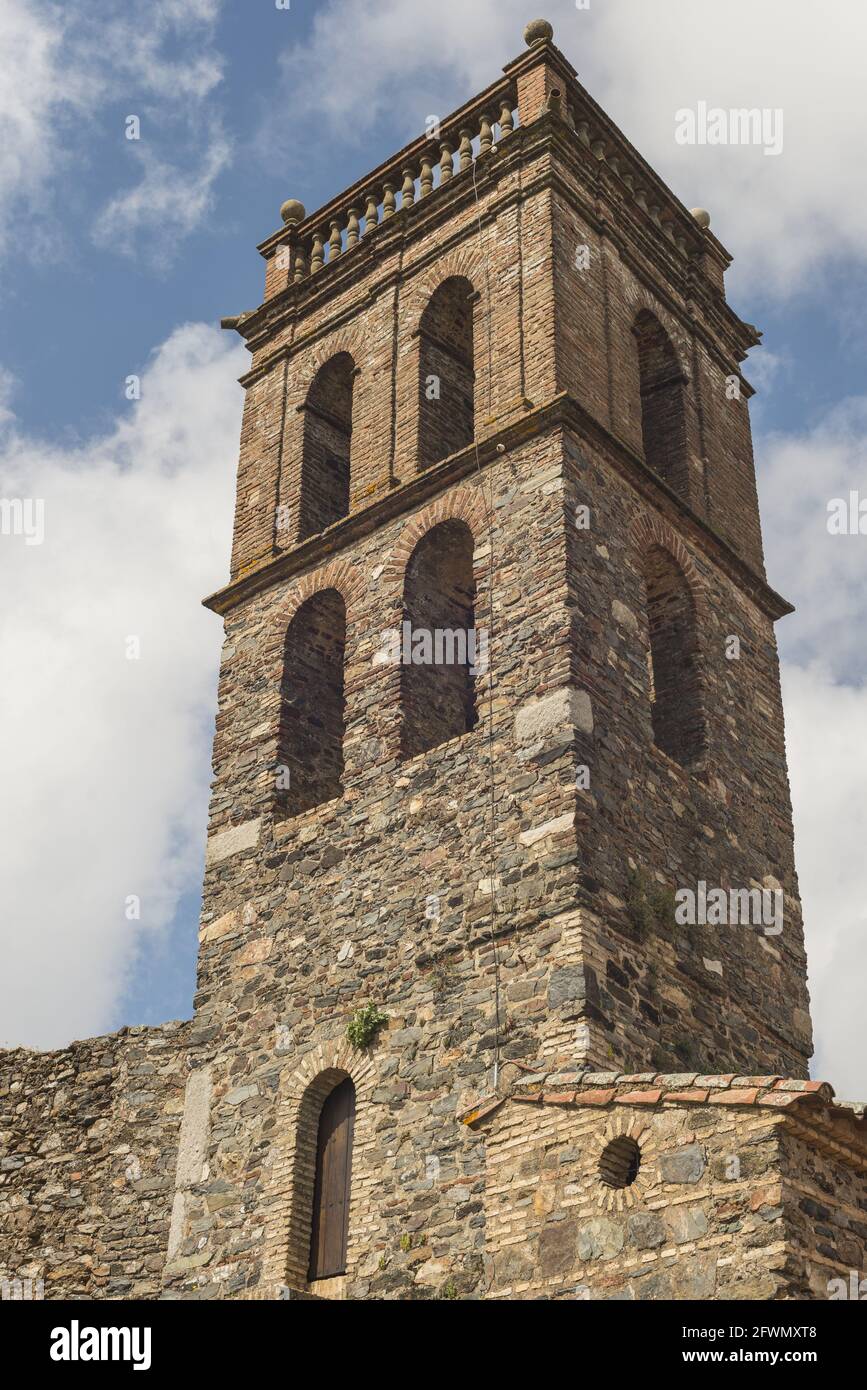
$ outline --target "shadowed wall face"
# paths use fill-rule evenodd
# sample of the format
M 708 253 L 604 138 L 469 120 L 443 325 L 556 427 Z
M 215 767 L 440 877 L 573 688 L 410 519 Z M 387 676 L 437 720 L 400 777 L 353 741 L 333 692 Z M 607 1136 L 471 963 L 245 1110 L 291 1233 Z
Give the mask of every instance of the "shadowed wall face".
M 320 532 L 348 515 L 350 494 L 350 451 L 352 428 L 353 387 L 355 367 L 349 354 L 341 352 L 319 370 L 311 386 L 305 405 L 301 499 L 300 539 L 305 539 Z
M 683 374 L 672 344 L 664 330 L 651 313 L 645 311 L 637 318 L 633 331 L 636 338 L 639 360 L 643 443 L 646 463 L 684 499 L 688 501 L 688 474 L 685 412 L 683 394 Z
M 343 771 L 345 612 L 343 599 L 334 589 L 314 595 L 301 607 L 289 626 L 285 646 L 278 752 L 278 801 L 291 816 L 341 795 Z
M 404 757 L 412 757 L 471 730 L 477 722 L 473 657 L 475 650 L 475 588 L 473 576 L 473 539 L 468 527 L 462 522 L 446 522 L 432 529 L 421 540 L 409 560 L 405 584 L 403 621 L 411 625 L 413 660 L 402 664 L 401 692 L 403 717 L 402 749 Z
M 421 471 L 471 444 L 474 437 L 474 414 L 473 285 L 463 277 L 454 277 L 444 282 L 434 294 L 422 317 L 419 329 L 421 343 L 420 376 L 419 442 L 417 468 Z
M 652 720 L 655 744 L 683 767 L 695 760 L 704 749 L 704 727 L 696 634 L 696 613 L 687 580 L 671 556 L 660 547 L 654 547 L 645 558 L 644 571 L 650 644 L 649 674 L 651 681 Z

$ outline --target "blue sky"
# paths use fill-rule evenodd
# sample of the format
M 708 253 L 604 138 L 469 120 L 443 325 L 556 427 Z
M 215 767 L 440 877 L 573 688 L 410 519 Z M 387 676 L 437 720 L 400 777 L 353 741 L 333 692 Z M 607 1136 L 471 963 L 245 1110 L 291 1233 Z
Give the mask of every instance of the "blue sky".
M 2 543 L 4 687 L 0 693 L 8 799 L 2 828 L 10 906 L 4 961 L 16 960 L 0 989 L 0 1040 L 50 1046 L 132 1022 L 152 1023 L 190 1013 L 220 622 L 198 604 L 226 576 L 245 352 L 217 321 L 261 302 L 263 265 L 254 246 L 278 227 L 280 202 L 293 195 L 311 211 L 491 80 L 522 50 L 528 0 L 443 0 L 430 10 L 413 0 L 294 0 L 287 11 L 271 0 L 72 0 L 64 5 L 6 0 L 0 15 L 0 449 L 4 495 L 45 496 L 49 523 L 42 548 Z M 760 392 L 752 408 L 770 579 L 800 610 L 778 626 L 819 1051 L 814 1068 L 844 1092 L 867 1091 L 859 1002 L 867 966 L 864 897 L 867 537 L 828 537 L 826 501 L 858 486 L 867 497 L 864 309 L 867 285 L 867 193 L 858 181 L 867 129 L 860 70 L 867 19 L 843 0 L 825 6 L 821 26 L 809 0 L 731 1 L 722 17 L 712 0 L 592 0 L 588 9 L 557 0 L 543 8 L 581 79 L 688 206 L 705 206 L 735 261 L 727 279 L 730 303 L 766 335 L 745 370 Z M 699 102 L 781 108 L 786 119 L 783 153 L 676 145 L 674 111 Z M 143 633 L 141 662 L 123 659 L 124 636 Z M 142 899 L 140 921 L 117 910 L 134 893 Z M 142 400 L 125 400 L 125 378 L 142 377 Z M 127 116 L 140 117 L 141 140 L 125 140 Z

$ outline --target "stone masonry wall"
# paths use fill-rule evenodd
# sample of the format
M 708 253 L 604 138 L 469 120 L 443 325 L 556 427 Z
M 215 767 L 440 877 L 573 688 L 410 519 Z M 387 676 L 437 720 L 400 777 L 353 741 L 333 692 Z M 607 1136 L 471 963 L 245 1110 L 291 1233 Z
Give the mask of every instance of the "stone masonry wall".
M 787 1252 L 786 1272 L 788 1296 L 799 1299 L 854 1298 L 863 1301 L 867 1293 L 867 1126 L 861 1105 L 858 1118 L 853 1110 L 836 1110 L 833 1125 L 821 1122 L 823 1117 L 787 1127 L 783 1137 L 781 1171 L 785 1201 Z
M 805 1077 L 811 1049 L 803 929 L 795 865 L 774 626 L 762 607 L 694 542 L 689 529 L 677 524 L 672 510 L 650 508 L 618 466 L 615 452 L 585 440 L 568 439 L 566 454 L 566 532 L 574 632 L 572 681 L 588 691 L 593 707 L 594 735 L 581 738 L 575 758 L 589 769 L 589 788 L 578 792 L 577 832 L 582 903 L 591 922 L 585 956 L 584 1014 L 611 1052 L 594 1050 L 600 1065 L 754 1069 L 755 1058 L 779 1073 Z M 657 545 L 680 566 L 694 598 L 700 700 L 704 714 L 704 755 L 684 768 L 656 746 L 652 725 L 645 557 Z M 671 897 L 663 914 L 636 914 L 634 877 L 645 880 L 646 893 L 707 885 L 750 888 L 779 885 L 785 891 L 782 932 L 770 936 L 754 926 L 677 926 Z M 740 659 L 727 659 L 727 639 L 739 637 Z M 574 525 L 579 506 L 589 509 L 589 527 Z
M 757 657 L 768 659 L 763 704 L 744 696 L 755 671 L 708 659 L 713 686 L 706 710 L 714 756 L 703 776 L 681 770 L 653 746 L 641 590 L 642 525 L 658 525 L 611 462 L 554 428 L 434 493 L 436 500 L 377 528 L 293 583 L 267 588 L 229 615 L 222 673 L 195 1032 L 214 1077 L 206 1178 L 194 1193 L 169 1286 L 174 1293 L 214 1296 L 227 1284 L 246 1293 L 284 1280 L 296 1158 L 282 1151 L 293 1124 L 283 1117 L 311 1057 L 339 1048 L 352 1010 L 373 999 L 391 1016 L 391 1026 L 367 1056 L 327 1065 L 335 1078 L 363 1066 L 369 1089 L 358 1100 L 347 1295 L 425 1297 L 457 1282 L 467 1293 L 479 1286 L 483 1231 L 459 1219 L 467 1200 L 478 1201 L 483 1160 L 471 1141 L 454 1138 L 454 1117 L 488 1082 L 495 1055 L 495 996 L 499 981 L 501 1057 L 582 1055 L 596 1064 L 646 1062 L 651 1051 L 680 1066 L 684 1040 L 705 1066 L 719 1056 L 744 1069 L 757 1053 L 798 1075 L 806 1069 L 806 1044 L 792 1032 L 792 1002 L 804 998 L 796 924 L 779 940 L 740 933 L 710 941 L 660 932 L 643 941 L 629 921 L 626 898 L 629 863 L 670 883 L 741 872 L 749 883 L 768 866 L 763 839 L 786 803 L 780 762 L 763 788 L 744 749 L 773 750 L 779 708 L 765 702 L 774 677 L 768 620 L 701 554 L 676 553 L 717 591 L 702 607 L 703 640 L 712 647 L 711 610 L 749 622 Z M 400 670 L 379 659 L 382 629 L 400 621 L 405 567 L 417 540 L 438 522 L 458 517 L 475 535 L 476 622 L 486 621 L 491 591 L 485 506 L 492 496 L 496 520 L 493 577 L 496 849 L 491 860 L 487 714 L 474 731 L 408 761 L 400 758 Z M 275 814 L 273 784 L 283 633 L 309 594 L 338 587 L 348 607 L 344 795 L 288 821 Z M 571 525 L 579 480 L 595 521 L 586 535 Z M 581 761 L 592 769 L 589 793 L 575 792 L 575 767 Z M 496 974 L 490 921 L 492 871 L 496 880 Z M 425 1237 L 415 1261 L 400 1246 Z M 733 789 L 723 794 L 721 766 Z
M 194 1034 L 213 1073 L 212 1134 L 199 1216 L 192 1215 L 178 1258 L 191 1256 L 203 1234 L 205 1263 L 179 1280 L 182 1290 L 196 1290 L 222 1268 L 245 1272 L 247 1289 L 280 1275 L 282 1255 L 269 1247 L 289 1230 L 292 1190 L 282 1190 L 280 1145 L 294 1128 L 280 1117 L 310 1056 L 339 1047 L 352 1011 L 371 998 L 387 1010 L 392 1023 L 368 1057 L 343 1059 L 342 1070 L 364 1066 L 371 1083 L 357 1104 L 348 1290 L 431 1291 L 443 1258 L 443 1279 L 476 1277 L 483 1231 L 459 1217 L 481 1180 L 477 1140 L 460 1136 L 453 1117 L 484 1085 L 494 1057 L 495 979 L 491 940 L 490 775 L 486 724 L 416 757 L 400 759 L 400 668 L 378 660 L 382 630 L 401 622 L 404 569 L 418 539 L 438 520 L 458 519 L 473 532 L 477 624 L 487 622 L 490 590 L 483 487 L 473 479 L 455 485 L 436 502 L 394 522 L 295 584 L 268 590 L 230 617 L 224 656 Z M 560 464 L 554 440 L 538 438 L 491 468 L 485 481 L 499 513 L 509 513 L 495 544 L 494 622 L 498 631 L 493 735 L 497 808 L 495 870 L 510 911 L 498 963 L 503 983 L 525 981 L 510 1012 L 501 1003 L 501 1047 L 507 1055 L 535 1055 L 546 1027 L 545 1001 L 527 972 L 548 971 L 547 956 L 569 920 L 576 885 L 570 702 L 564 689 L 569 666 Z M 288 821 L 274 815 L 272 779 L 282 633 L 306 593 L 338 584 L 348 603 L 344 795 Z M 427 1233 L 426 1258 L 435 1262 L 419 1282 L 399 1243 L 416 1233 Z M 438 916 L 425 915 L 434 898 Z
M 113 1035 L 75 1043 L 62 1051 L 39 1053 L 19 1049 L 0 1053 L 0 1275 L 9 1278 L 43 1280 L 45 1298 L 156 1298 L 162 1282 L 175 1180 L 175 1162 L 186 1080 L 186 1024 L 170 1023 L 157 1028 L 130 1028 Z
M 826 1155 L 839 1139 L 840 1113 L 821 1110 L 831 1091 L 817 1083 L 782 1082 L 772 1077 L 564 1073 L 524 1078 L 500 1107 L 490 1104 L 469 1120 L 487 1134 L 485 1195 L 488 1297 L 515 1299 L 727 1299 L 828 1298 L 828 1273 L 864 1269 L 865 1157 L 862 1126 L 848 1165 Z M 636 1179 L 621 1189 L 606 1185 L 599 1172 L 604 1153 L 623 1135 L 639 1146 L 640 1162 Z M 825 1249 L 815 1266 L 812 1289 L 803 1279 L 804 1253 Z M 813 1117 L 809 1141 L 801 1143 L 796 1136 L 805 1104 Z M 801 1194 L 818 1185 L 818 1202 Z

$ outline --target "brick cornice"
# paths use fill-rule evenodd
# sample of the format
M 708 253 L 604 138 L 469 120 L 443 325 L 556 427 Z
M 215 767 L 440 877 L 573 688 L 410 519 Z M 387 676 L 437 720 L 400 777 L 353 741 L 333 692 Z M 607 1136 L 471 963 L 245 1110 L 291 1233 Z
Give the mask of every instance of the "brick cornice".
M 709 525 L 696 516 L 632 448 L 599 422 L 565 391 L 545 404 L 530 409 L 523 417 L 404 483 L 323 533 L 255 565 L 203 600 L 204 607 L 223 615 L 274 585 L 325 563 L 327 559 L 396 517 L 419 507 L 445 488 L 469 475 L 479 464 L 483 467 L 503 451 L 548 431 L 565 426 L 605 448 L 611 462 L 634 487 L 696 545 L 773 621 L 794 611 L 792 606 L 766 583 Z
M 683 295 L 692 328 L 727 371 L 732 369 L 726 354 L 738 363 L 758 340 L 755 330 L 741 319 L 721 295 L 714 293 L 693 256 L 673 252 L 668 241 L 631 212 L 623 223 L 613 222 L 597 204 L 603 165 L 587 165 L 588 154 L 566 122 L 549 113 L 526 127 L 517 128 L 497 153 L 478 158 L 475 165 L 479 195 L 488 195 L 480 207 L 483 224 L 496 219 L 509 204 L 524 202 L 543 189 L 553 189 L 566 199 L 577 200 L 582 214 L 597 233 L 609 239 L 637 278 L 678 317 L 685 313 L 671 289 Z M 466 171 L 456 174 L 446 188 L 438 188 L 436 197 L 418 202 L 379 225 L 352 251 L 325 265 L 317 274 L 289 287 L 245 316 L 243 335 L 251 351 L 260 350 L 281 328 L 329 299 L 337 299 L 353 280 L 361 281 L 378 272 L 377 292 L 386 290 L 394 281 L 415 283 L 415 267 L 408 276 L 391 265 L 383 273 L 383 264 L 397 242 L 415 243 L 429 239 L 433 229 L 454 218 L 464 203 L 474 201 L 474 186 Z M 539 169 L 517 189 L 510 179 L 501 195 L 495 186 L 512 173 L 516 164 L 529 165 L 545 148 L 556 148 L 560 161 Z M 284 344 L 239 379 L 245 387 L 297 347 Z M 335 321 L 316 330 L 324 334 L 352 319 L 359 305 L 342 307 Z M 658 270 L 658 280 L 649 281 L 643 259 Z M 432 248 L 433 263 L 443 258 L 444 246 L 441 242 Z M 682 216 L 690 217 L 683 205 L 669 192 Z M 456 235 L 456 243 L 466 239 L 466 230 Z
M 494 1099 L 506 1099 L 524 1104 L 605 1108 L 623 1105 L 654 1108 L 665 1105 L 746 1107 L 771 1111 L 787 1111 L 794 1106 L 807 1108 L 811 1116 L 831 1111 L 848 1116 L 852 1113 L 833 1104 L 834 1091 L 829 1083 L 780 1077 L 776 1075 L 754 1075 L 646 1072 L 642 1073 L 598 1072 L 583 1068 L 571 1069 L 562 1065 L 553 1071 L 546 1071 L 542 1062 L 539 1069 L 514 1081 L 505 1096 L 482 1098 L 468 1111 L 457 1118 L 466 1125 L 475 1125 L 492 1112 Z M 867 1132 L 867 1126 L 861 1120 L 862 1132 Z

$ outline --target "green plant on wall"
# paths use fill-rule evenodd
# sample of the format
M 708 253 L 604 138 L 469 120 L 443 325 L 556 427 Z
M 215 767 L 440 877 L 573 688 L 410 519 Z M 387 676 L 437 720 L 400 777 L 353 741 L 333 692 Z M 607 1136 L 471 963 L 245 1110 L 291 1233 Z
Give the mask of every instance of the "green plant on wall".
M 447 992 L 456 982 L 456 968 L 455 963 L 450 957 L 442 956 L 434 961 L 430 974 L 434 994 L 439 997 Z
M 388 1020 L 388 1015 L 382 1012 L 375 1003 L 370 1002 L 357 1010 L 347 1026 L 346 1037 L 355 1049 L 363 1049 L 369 1045 L 378 1031 Z
M 626 901 L 627 917 L 640 937 L 644 937 L 655 932 L 668 933 L 674 924 L 675 896 L 672 889 L 650 879 L 643 869 L 630 869 L 627 882 Z
M 674 1041 L 674 1052 L 679 1061 L 688 1068 L 700 1067 L 702 1058 L 701 1050 L 694 1038 L 684 1035 Z

